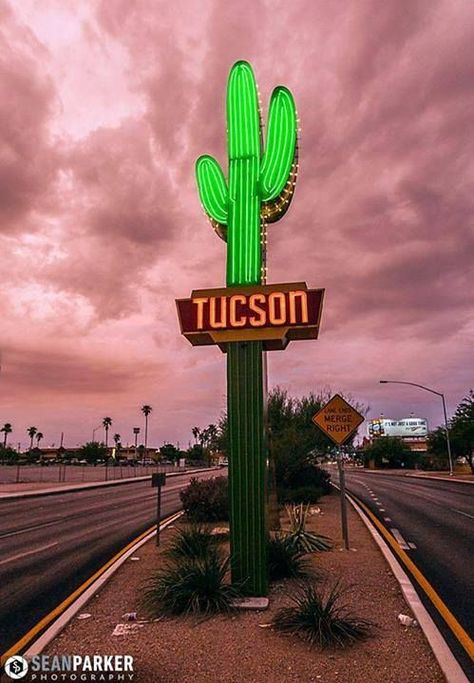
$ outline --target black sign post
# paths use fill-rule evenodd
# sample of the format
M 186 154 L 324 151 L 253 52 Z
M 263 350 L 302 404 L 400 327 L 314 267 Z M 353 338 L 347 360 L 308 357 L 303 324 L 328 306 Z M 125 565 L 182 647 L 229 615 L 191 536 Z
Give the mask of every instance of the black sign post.
M 156 546 L 160 546 L 160 530 L 161 508 L 161 487 L 166 484 L 166 473 L 153 473 L 151 478 L 152 486 L 157 488 L 157 523 L 156 542 Z

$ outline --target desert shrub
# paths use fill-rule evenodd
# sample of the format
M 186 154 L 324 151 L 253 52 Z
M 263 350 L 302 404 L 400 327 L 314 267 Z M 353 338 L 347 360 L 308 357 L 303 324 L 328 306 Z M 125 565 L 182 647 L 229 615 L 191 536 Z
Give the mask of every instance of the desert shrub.
M 193 523 L 185 527 L 177 529 L 175 534 L 167 551 L 167 555 L 176 560 L 196 560 L 204 558 L 210 551 L 214 550 L 223 537 L 212 533 L 210 529 L 198 523 Z
M 228 584 L 225 580 L 229 565 L 229 558 L 224 559 L 220 557 L 217 551 L 213 549 L 204 557 L 198 560 L 187 560 L 177 563 L 170 563 L 166 565 L 150 579 L 145 588 L 142 600 L 142 605 L 146 612 L 152 616 L 163 614 L 175 615 L 188 614 L 198 614 L 206 616 L 214 613 L 231 611 L 233 599 L 241 597 L 241 591 L 237 586 Z
M 312 487 L 321 490 L 322 494 L 327 494 L 331 492 L 331 487 L 330 482 L 331 476 L 329 472 L 315 465 L 309 464 L 303 464 L 301 467 L 293 469 L 288 472 L 282 483 L 286 488 L 295 489 L 303 487 Z
M 197 522 L 225 521 L 229 519 L 228 479 L 224 477 L 217 477 L 212 479 L 200 480 L 193 478 L 188 486 L 180 493 L 180 497 L 187 516 L 190 521 Z
M 278 534 L 269 538 L 268 545 L 268 559 L 269 579 L 272 581 L 280 580 L 286 578 L 302 578 L 308 576 L 310 572 L 310 566 L 308 561 L 304 557 L 305 553 L 298 548 L 290 541 L 286 535 Z
M 309 509 L 309 504 L 294 505 L 286 505 L 285 509 L 290 522 L 290 530 L 287 536 L 288 539 L 299 551 L 307 553 L 327 551 L 332 548 L 332 542 L 330 538 L 307 530 L 306 525 Z
M 323 494 L 322 489 L 310 485 L 294 488 L 280 488 L 278 491 L 278 497 L 280 502 L 285 503 L 317 503 Z
M 323 648 L 332 647 L 344 647 L 367 638 L 373 633 L 374 627 L 372 622 L 354 616 L 342 601 L 345 591 L 341 589 L 339 583 L 326 590 L 315 587 L 312 583 L 301 583 L 289 596 L 290 605 L 279 610 L 272 621 L 273 626 L 279 631 L 296 635 L 310 644 Z

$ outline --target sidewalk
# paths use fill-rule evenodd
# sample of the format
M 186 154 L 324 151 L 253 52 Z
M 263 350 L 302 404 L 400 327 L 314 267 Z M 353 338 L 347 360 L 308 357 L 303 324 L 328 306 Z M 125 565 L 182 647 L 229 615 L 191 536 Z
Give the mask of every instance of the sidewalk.
M 411 614 L 399 586 L 367 529 L 353 509 L 349 506 L 348 513 L 351 551 L 342 550 L 339 513 L 339 495 L 333 494 L 322 498 L 320 505 L 322 514 L 311 517 L 310 527 L 333 538 L 336 547 L 330 552 L 310 556 L 315 568 L 331 582 L 338 580 L 345 586 L 353 586 L 345 600 L 357 616 L 370 619 L 378 625 L 374 638 L 345 650 L 320 651 L 309 647 L 298 640 L 277 634 L 268 625 L 277 609 L 285 603 L 285 591 L 291 591 L 291 581 L 273 584 L 270 596 L 270 608 L 263 612 L 244 612 L 229 616 L 220 616 L 201 622 L 188 618 L 163 619 L 156 622 L 145 621 L 122 637 L 112 635 L 116 625 L 124 621 L 122 615 L 127 612 L 138 611 L 138 621 L 144 618 L 139 606 L 143 584 L 163 560 L 163 553 L 173 532 L 171 527 L 162 534 L 162 548 L 157 549 L 151 540 L 136 553 L 140 561 L 126 561 L 109 582 L 82 610 L 92 616 L 84 619 L 75 618 L 47 648 L 44 654 L 128 654 L 134 657 L 135 683 L 441 683 L 445 680 L 420 629 L 416 626 L 404 627 L 398 622 L 398 614 Z

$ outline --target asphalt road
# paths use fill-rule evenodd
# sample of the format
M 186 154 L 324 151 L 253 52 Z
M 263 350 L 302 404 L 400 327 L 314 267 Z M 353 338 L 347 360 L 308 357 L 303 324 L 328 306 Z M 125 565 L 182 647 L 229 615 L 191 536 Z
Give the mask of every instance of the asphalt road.
M 6 650 L 126 544 L 156 521 L 156 489 L 151 489 L 150 480 L 97 489 L 12 500 L 0 500 L 0 654 Z M 187 484 L 192 476 L 203 478 L 221 475 L 219 471 L 214 470 L 208 473 L 194 474 L 190 473 L 170 478 L 162 490 L 162 518 L 180 509 L 179 491 Z
M 414 478 L 393 474 L 370 473 L 365 470 L 346 468 L 346 488 L 363 501 L 392 534 L 432 586 L 461 625 L 472 638 L 474 631 L 473 581 L 474 575 L 473 551 L 474 545 L 474 485 L 444 481 Z M 451 649 L 468 676 L 474 674 L 470 660 L 465 651 L 432 604 L 414 581 L 416 588 L 425 606 L 443 634 Z M 337 483 L 338 478 L 333 469 L 332 474 Z

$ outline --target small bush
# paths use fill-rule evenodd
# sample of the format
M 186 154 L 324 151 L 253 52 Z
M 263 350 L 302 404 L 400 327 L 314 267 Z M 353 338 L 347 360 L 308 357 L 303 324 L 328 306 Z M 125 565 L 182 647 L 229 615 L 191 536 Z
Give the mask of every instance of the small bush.
M 146 587 L 142 600 L 142 605 L 146 612 L 152 616 L 163 614 L 173 615 L 194 614 L 208 615 L 220 612 L 226 612 L 232 610 L 232 600 L 241 597 L 241 592 L 238 587 L 225 583 L 225 578 L 229 565 L 229 558 L 223 560 L 215 550 L 210 552 L 203 558 L 193 561 L 188 560 L 178 564 L 168 564 L 151 579 Z
M 207 528 L 201 524 L 194 523 L 186 527 L 177 530 L 167 551 L 167 555 L 176 560 L 198 560 L 203 558 L 211 551 L 215 549 L 218 543 L 222 540 L 221 536 L 214 534 Z
M 300 551 L 285 535 L 278 534 L 268 540 L 268 559 L 269 577 L 271 581 L 280 580 L 286 578 L 302 578 L 308 576 L 310 572 L 310 566 L 308 562 L 304 557 L 305 553 Z
M 369 621 L 355 617 L 341 601 L 344 592 L 337 583 L 328 590 L 317 590 L 311 583 L 303 583 L 288 597 L 293 605 L 279 609 L 272 622 L 273 626 L 279 631 L 296 635 L 310 644 L 323 648 L 332 647 L 345 647 L 357 641 L 365 640 L 373 633 L 374 625 Z
M 200 480 L 193 478 L 190 483 L 180 494 L 184 510 L 189 520 L 195 522 L 228 521 L 229 515 L 228 479 L 224 477 L 217 477 L 212 479 Z
M 279 501 L 283 503 L 317 503 L 323 494 L 322 489 L 309 485 L 307 486 L 303 486 L 296 488 L 284 488 L 279 490 Z
M 284 488 L 295 489 L 303 487 L 313 487 L 321 490 L 323 495 L 331 492 L 331 488 L 330 481 L 331 477 L 330 473 L 316 465 L 306 464 L 298 468 L 288 471 L 281 482 L 281 484 Z

